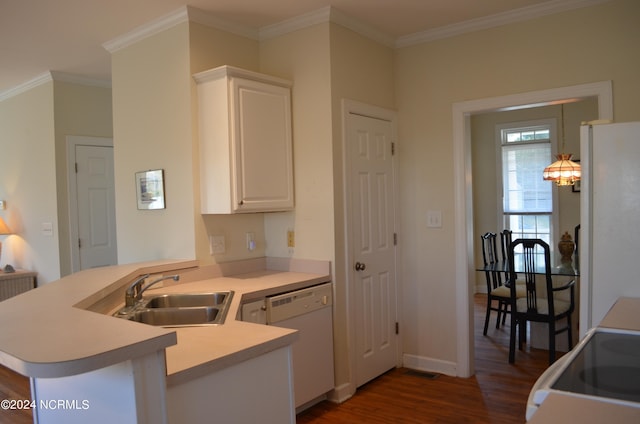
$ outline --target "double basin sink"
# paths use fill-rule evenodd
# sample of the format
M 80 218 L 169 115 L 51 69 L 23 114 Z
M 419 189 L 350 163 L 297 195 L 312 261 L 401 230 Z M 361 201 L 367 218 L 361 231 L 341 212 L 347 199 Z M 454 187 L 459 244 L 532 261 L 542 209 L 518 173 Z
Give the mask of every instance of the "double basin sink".
M 222 292 L 197 293 L 163 294 L 144 298 L 132 307 L 125 307 L 116 312 L 113 316 L 155 326 L 172 327 L 206 325 L 218 325 L 224 323 L 225 318 L 231 302 L 233 291 L 224 291 Z

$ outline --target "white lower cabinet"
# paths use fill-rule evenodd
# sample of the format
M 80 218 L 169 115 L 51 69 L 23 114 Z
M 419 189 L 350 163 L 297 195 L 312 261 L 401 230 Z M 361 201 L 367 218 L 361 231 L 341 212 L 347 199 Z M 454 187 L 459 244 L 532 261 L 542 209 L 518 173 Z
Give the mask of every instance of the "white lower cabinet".
M 190 381 L 167 387 L 168 424 L 227 423 L 295 424 L 294 398 L 292 388 L 291 347 L 286 346 Z
M 223 66 L 193 75 L 197 85 L 200 153 L 201 214 L 223 214 L 290 210 L 294 207 L 290 81 L 228 66 Z

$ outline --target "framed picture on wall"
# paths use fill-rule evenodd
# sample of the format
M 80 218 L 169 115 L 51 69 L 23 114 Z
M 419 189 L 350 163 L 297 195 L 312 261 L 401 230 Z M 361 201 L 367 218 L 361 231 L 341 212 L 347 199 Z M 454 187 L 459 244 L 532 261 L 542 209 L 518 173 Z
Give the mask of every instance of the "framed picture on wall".
M 164 173 L 162 169 L 137 172 L 135 175 L 137 202 L 137 208 L 140 210 L 148 210 L 165 209 Z

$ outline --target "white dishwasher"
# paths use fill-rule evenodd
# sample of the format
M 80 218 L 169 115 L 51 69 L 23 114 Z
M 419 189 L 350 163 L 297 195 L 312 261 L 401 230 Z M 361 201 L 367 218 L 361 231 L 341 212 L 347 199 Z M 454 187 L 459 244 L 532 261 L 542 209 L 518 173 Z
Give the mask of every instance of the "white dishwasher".
M 266 323 L 270 325 L 299 330 L 299 338 L 292 346 L 292 364 L 294 376 L 294 383 L 295 405 L 298 412 L 326 398 L 325 394 L 334 388 L 333 332 L 332 311 L 332 283 L 327 283 L 277 295 L 266 298 Z M 243 311 L 243 320 L 256 322 L 255 317 L 245 316 Z

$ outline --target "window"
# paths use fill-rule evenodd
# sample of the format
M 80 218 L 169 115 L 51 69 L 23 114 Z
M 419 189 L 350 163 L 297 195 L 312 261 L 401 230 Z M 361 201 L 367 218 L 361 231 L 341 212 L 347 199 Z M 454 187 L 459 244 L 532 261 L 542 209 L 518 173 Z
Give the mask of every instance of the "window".
M 502 202 L 499 208 L 503 227 L 513 231 L 513 238 L 540 238 L 549 244 L 552 248 L 554 221 L 554 195 L 553 184 L 542 179 L 542 171 L 551 161 L 552 157 L 551 153 L 555 138 L 555 120 L 550 120 L 502 125 L 497 128 L 497 134 L 500 144 L 500 158 L 502 174 L 501 182 Z

